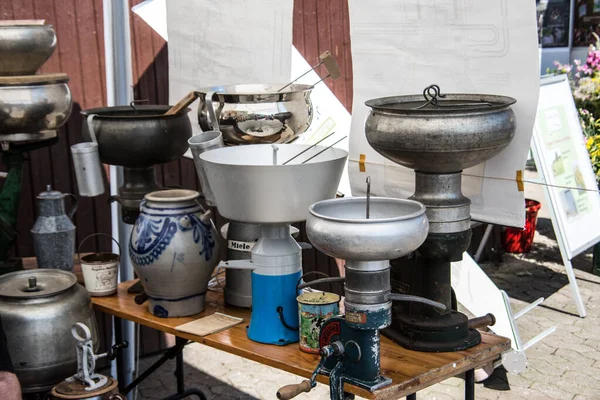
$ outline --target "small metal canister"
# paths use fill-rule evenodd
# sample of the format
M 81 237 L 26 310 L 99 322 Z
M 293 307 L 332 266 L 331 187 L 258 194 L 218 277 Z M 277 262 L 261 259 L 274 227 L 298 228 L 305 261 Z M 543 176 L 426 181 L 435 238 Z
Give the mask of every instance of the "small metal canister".
M 46 191 L 41 193 L 37 197 L 38 203 L 39 215 L 31 231 L 33 238 L 34 250 L 36 255 L 38 268 L 51 268 L 69 271 L 73 271 L 73 261 L 75 246 L 75 234 L 76 228 L 71 220 L 77 208 L 77 201 L 74 195 L 70 194 L 65 194 L 53 190 L 49 184 Z M 71 196 L 74 201 L 71 209 L 68 214 L 65 211 L 64 197 Z
M 297 297 L 299 313 L 299 328 L 300 332 L 299 345 L 300 350 L 309 353 L 318 354 L 320 350 L 319 341 L 319 336 L 321 324 L 327 319 L 339 314 L 339 306 L 340 296 L 334 293 L 322 292 L 305 292 Z

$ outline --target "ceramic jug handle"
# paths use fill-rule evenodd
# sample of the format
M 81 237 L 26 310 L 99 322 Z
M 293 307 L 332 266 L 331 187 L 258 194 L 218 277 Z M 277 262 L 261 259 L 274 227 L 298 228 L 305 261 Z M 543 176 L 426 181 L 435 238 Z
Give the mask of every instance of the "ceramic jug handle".
M 67 216 L 72 220 L 75 213 L 77 209 L 78 203 L 78 201 L 75 195 L 68 193 L 66 193 L 65 196 L 68 196 L 72 197 L 73 201 L 73 204 L 71 210 L 68 212 Z
M 209 122 L 212 130 L 220 131 L 219 120 L 216 114 L 213 104 L 213 97 L 216 92 L 214 91 L 208 91 L 205 96 L 205 106 L 207 111 L 208 117 Z

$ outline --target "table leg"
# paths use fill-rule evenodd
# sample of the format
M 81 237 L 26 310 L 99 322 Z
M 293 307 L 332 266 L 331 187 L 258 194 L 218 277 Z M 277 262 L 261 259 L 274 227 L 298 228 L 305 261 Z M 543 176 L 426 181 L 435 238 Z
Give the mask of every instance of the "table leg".
M 416 400 L 417 398 L 416 393 L 411 393 L 413 394 L 410 394 L 406 396 L 406 400 Z
M 475 398 L 475 384 L 474 369 L 470 369 L 465 372 L 465 400 L 474 400 Z
M 176 356 L 176 366 L 174 376 L 175 374 L 177 385 L 177 393 L 182 394 L 185 389 L 184 374 L 183 351 L 179 351 Z M 188 340 L 179 337 L 176 337 L 176 347 L 183 349 Z
M 116 355 L 116 368 L 118 384 L 119 392 L 123 393 L 124 389 L 125 375 L 123 360 L 122 349 L 118 348 Z M 122 326 L 122 322 L 121 318 L 117 317 L 113 317 L 113 327 L 114 331 L 115 343 L 123 343 Z

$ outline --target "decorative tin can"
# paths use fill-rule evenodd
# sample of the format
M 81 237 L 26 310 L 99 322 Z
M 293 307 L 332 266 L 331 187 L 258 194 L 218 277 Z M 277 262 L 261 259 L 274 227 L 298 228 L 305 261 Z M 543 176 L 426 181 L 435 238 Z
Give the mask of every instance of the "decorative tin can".
M 299 347 L 301 351 L 318 354 L 320 350 L 319 343 L 319 335 L 321 324 L 327 319 L 334 316 L 339 315 L 339 306 L 340 296 L 334 293 L 322 292 L 305 292 L 297 297 L 299 313 L 299 328 L 300 332 Z

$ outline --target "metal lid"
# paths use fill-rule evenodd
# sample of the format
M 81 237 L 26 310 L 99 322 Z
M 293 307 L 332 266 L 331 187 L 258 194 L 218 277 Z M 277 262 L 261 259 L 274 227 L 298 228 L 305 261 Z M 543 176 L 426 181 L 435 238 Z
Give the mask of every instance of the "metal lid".
M 18 271 L 0 276 L 0 297 L 19 299 L 26 299 L 48 297 L 57 295 L 68 290 L 77 283 L 77 279 L 74 274 L 66 271 L 53 269 L 37 269 L 31 270 Z
M 424 90 L 422 95 L 416 95 L 396 96 L 373 99 L 365 102 L 365 104 L 372 109 L 404 115 L 417 114 L 439 115 L 455 114 L 469 112 L 482 112 L 502 110 L 517 102 L 514 98 L 503 96 L 483 94 L 442 94 L 438 85 L 430 85 Z
M 46 191 L 39 193 L 37 197 L 39 199 L 44 199 L 42 200 L 51 199 L 60 199 L 64 198 L 64 194 L 58 191 L 52 190 L 51 184 L 46 186 Z
M 340 300 L 340 296 L 336 294 L 327 292 L 305 292 L 297 297 L 297 301 L 302 304 L 309 305 L 328 305 L 338 303 Z

